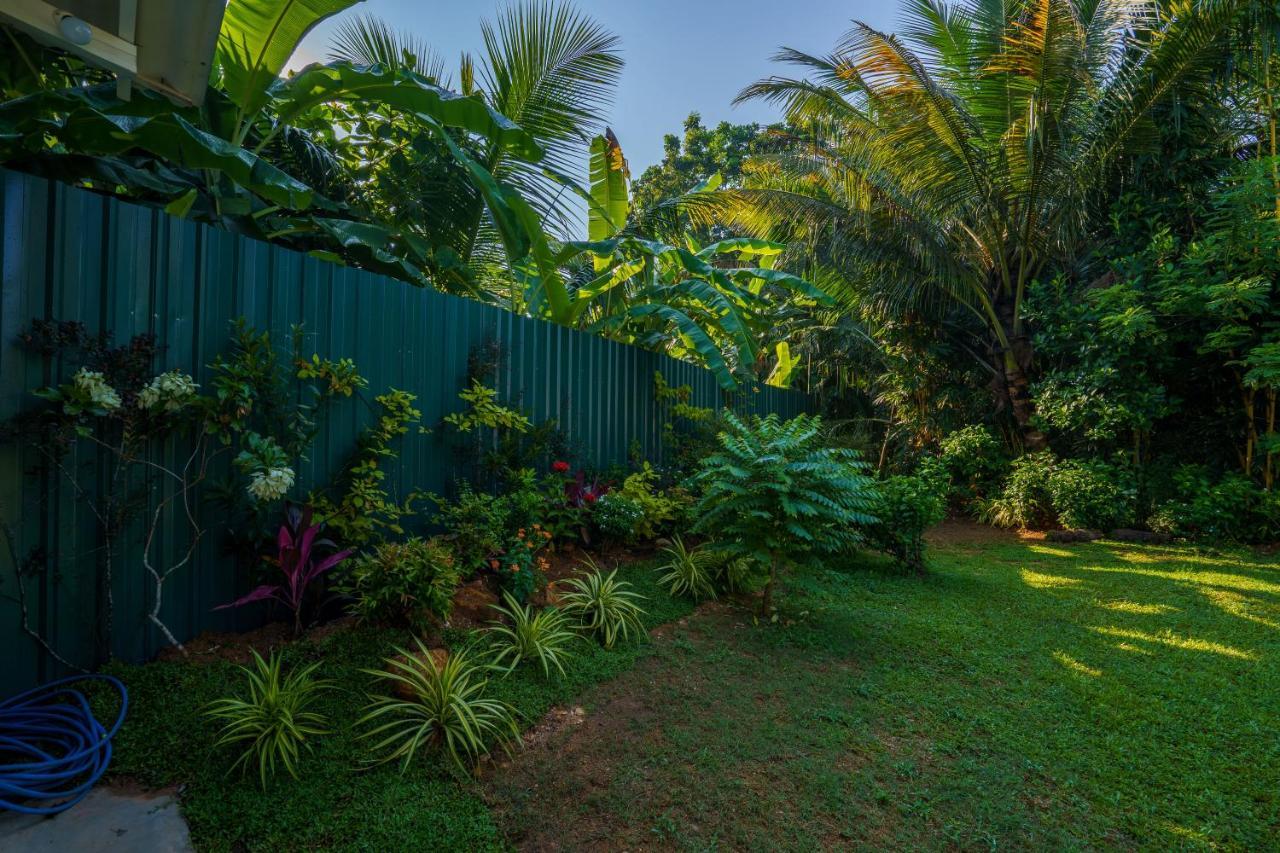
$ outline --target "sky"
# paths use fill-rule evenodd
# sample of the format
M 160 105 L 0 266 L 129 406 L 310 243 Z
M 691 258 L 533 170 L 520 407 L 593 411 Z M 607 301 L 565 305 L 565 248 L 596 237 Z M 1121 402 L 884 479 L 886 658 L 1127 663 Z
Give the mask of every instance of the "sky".
M 882 30 L 895 27 L 899 0 L 650 0 L 577 0 L 576 6 L 619 36 L 625 66 L 608 123 L 617 135 L 635 176 L 662 157 L 662 135 L 679 132 L 688 113 L 698 111 L 708 127 L 725 120 L 737 123 L 776 121 L 777 114 L 770 106 L 757 102 L 736 107 L 730 102 L 743 87 L 759 78 L 785 71 L 769 59 L 777 48 L 785 46 L 819 54 L 828 52 L 856 18 Z M 324 59 L 332 29 L 342 18 L 362 14 L 376 15 L 432 44 L 454 70 L 461 52 L 481 53 L 480 22 L 505 5 L 503 0 L 367 0 L 322 24 L 306 37 L 290 63 L 291 69 Z

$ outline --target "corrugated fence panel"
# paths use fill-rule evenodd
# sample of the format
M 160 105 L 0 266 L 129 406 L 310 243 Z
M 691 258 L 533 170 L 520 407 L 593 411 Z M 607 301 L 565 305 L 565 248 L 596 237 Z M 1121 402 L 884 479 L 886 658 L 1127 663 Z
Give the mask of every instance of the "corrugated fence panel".
M 213 360 L 228 349 L 232 322 L 241 316 L 257 330 L 268 330 L 282 355 L 288 352 L 293 326 L 301 323 L 304 353 L 353 360 L 370 386 L 355 398 L 336 400 L 326 412 L 293 494 L 300 495 L 338 473 L 376 409 L 374 397 L 392 387 L 413 393 L 430 434 L 405 436 L 388 480 L 399 498 L 416 489 L 446 494 L 459 464 L 439 425 L 443 416 L 458 409 L 471 354 L 488 345 L 501 354 L 491 378 L 503 401 L 524 409 L 536 423 L 554 417 L 583 462 L 601 466 L 626 463 L 633 448 L 649 460 L 663 458 L 661 419 L 653 382 L 659 371 L 670 385 L 690 384 L 695 405 L 792 416 L 809 408 L 807 396 L 766 386 L 726 398 L 711 373 L 671 358 L 354 269 L 41 179 L 0 170 L 0 421 L 32 406 L 31 391 L 69 375 L 62 364 L 49 368 L 19 345 L 18 336 L 34 319 L 79 320 L 92 332 L 108 331 L 119 344 L 140 333 L 153 333 L 162 348 L 158 369 L 183 368 L 207 389 Z M 23 629 L 22 597 L 28 626 L 74 664 L 91 667 L 110 612 L 113 656 L 145 661 L 164 644 L 146 618 L 155 592 L 142 567 L 145 524 L 139 520 L 115 542 L 109 597 L 100 522 L 66 477 L 43 472 L 34 448 L 0 442 L 0 519 L 5 546 L 0 552 L 0 697 L 59 675 L 64 671 Z M 233 598 L 246 585 L 223 550 L 217 509 L 202 503 L 197 510 L 206 533 L 189 570 L 177 572 L 164 588 L 163 617 L 180 640 L 206 630 L 239 630 L 252 626 L 253 614 L 211 609 Z M 83 446 L 62 462 L 80 481 L 98 488 L 112 475 L 110 458 Z M 176 518 L 162 527 L 148 555 L 165 566 L 181 558 L 190 537 Z M 173 487 L 157 477 L 136 482 L 153 509 Z M 178 443 L 163 449 L 165 464 L 180 467 L 191 449 Z M 224 457 L 214 470 L 229 470 Z

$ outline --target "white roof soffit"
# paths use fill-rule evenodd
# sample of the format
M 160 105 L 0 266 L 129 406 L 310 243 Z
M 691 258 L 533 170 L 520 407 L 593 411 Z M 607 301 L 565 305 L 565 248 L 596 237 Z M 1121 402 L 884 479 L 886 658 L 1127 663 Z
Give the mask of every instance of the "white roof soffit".
M 131 83 L 153 89 L 181 103 L 199 105 L 204 99 L 226 0 L 60 0 L 56 4 L 39 0 L 4 0 L 0 7 L 0 23 L 12 24 L 42 42 L 71 51 L 88 62 L 109 69 Z

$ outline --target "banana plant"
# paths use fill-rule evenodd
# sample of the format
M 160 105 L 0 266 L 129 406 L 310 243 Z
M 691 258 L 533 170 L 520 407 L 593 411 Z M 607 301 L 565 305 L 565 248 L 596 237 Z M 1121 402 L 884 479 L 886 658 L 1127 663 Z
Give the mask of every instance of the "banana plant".
M 710 369 L 726 391 L 736 388 L 740 378 L 750 375 L 757 358 L 760 340 L 773 327 L 771 294 L 781 291 L 801 301 L 826 302 L 826 295 L 798 276 L 773 268 L 785 247 L 780 243 L 750 238 L 730 238 L 701 248 L 689 235 L 681 247 L 624 233 L 628 209 L 625 159 L 611 135 L 593 139 L 588 201 L 588 234 L 595 239 L 554 244 L 539 228 L 535 232 L 536 214 L 517 200 L 513 206 L 531 235 L 530 257 L 514 270 L 523 287 L 524 309 L 536 316 L 648 346 L 659 346 L 675 357 L 691 359 Z
M 451 290 L 473 290 L 470 271 L 452 250 L 371 216 L 354 201 L 348 172 L 316 138 L 315 129 L 335 103 L 370 112 L 389 107 L 413 117 L 421 131 L 440 141 L 438 150 L 458 164 L 498 224 L 511 259 L 528 254 L 528 238 L 506 202 L 512 194 L 469 154 L 466 140 L 511 152 L 523 160 L 537 163 L 544 151 L 532 137 L 476 96 L 458 96 L 410 69 L 339 62 L 310 66 L 287 78 L 279 76 L 302 38 L 318 23 L 354 4 L 355 0 L 231 0 L 224 17 L 208 96 L 200 108 L 178 107 L 158 95 L 136 90 L 129 102 L 117 99 L 112 85 L 38 92 L 0 105 L 0 159 L 6 164 L 162 206 L 168 211 L 422 284 L 433 283 Z

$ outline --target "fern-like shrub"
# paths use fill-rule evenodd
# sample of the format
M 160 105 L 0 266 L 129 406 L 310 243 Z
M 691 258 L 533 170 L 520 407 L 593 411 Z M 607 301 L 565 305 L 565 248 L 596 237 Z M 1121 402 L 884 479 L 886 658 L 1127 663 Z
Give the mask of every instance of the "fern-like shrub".
M 249 688 L 247 697 L 235 696 L 215 701 L 204 711 L 207 716 L 223 723 L 216 746 L 240 745 L 243 750 L 230 769 L 247 768 L 250 763 L 256 764 L 262 786 L 266 788 L 268 777 L 273 776 L 279 762 L 294 779 L 298 778 L 297 768 L 302 749 L 309 749 L 308 738 L 326 733 L 324 716 L 310 709 L 318 694 L 332 686 L 329 681 L 313 678 L 318 663 L 285 674 L 279 654 L 274 653 L 266 661 L 254 650 L 254 668 L 241 667 L 246 676 Z
M 1049 483 L 1059 463 L 1051 451 L 1046 450 L 1021 456 L 1013 461 L 1010 473 L 999 495 L 984 504 L 980 516 L 981 521 L 1002 527 L 1041 528 L 1053 523 L 1054 515 Z
M 402 542 L 383 542 L 371 552 L 353 561 L 344 589 L 352 598 L 351 610 L 360 620 L 397 624 L 418 625 L 431 616 L 443 618 L 448 616 L 460 578 L 452 552 L 439 540 L 426 540 L 415 537 Z
M 866 474 L 867 466 L 853 450 L 823 446 L 821 418 L 802 415 L 784 422 L 775 415 L 742 420 L 729 413 L 725 418 L 725 430 L 719 435 L 720 451 L 703 460 L 697 479 L 705 491 L 698 506 L 695 530 L 715 537 L 717 549 L 749 559 L 769 569 L 762 605 L 766 613 L 772 609 L 772 595 L 780 569 L 810 552 L 839 552 L 863 543 L 865 529 L 876 522 L 874 507 L 878 496 L 874 481 Z

